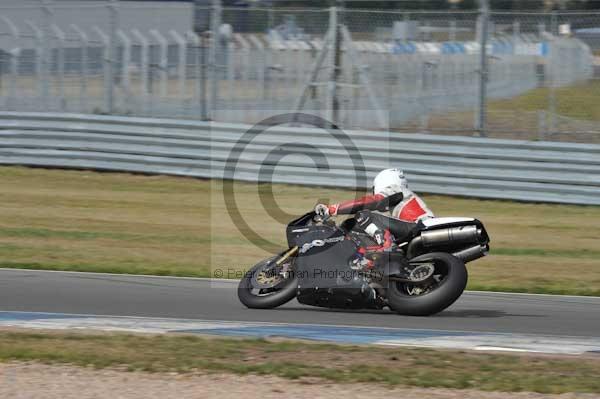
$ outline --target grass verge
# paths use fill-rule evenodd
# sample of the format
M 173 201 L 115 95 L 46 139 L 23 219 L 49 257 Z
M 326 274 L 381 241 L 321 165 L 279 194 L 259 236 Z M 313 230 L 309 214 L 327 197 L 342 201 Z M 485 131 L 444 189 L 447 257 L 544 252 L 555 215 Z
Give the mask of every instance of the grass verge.
M 465 389 L 472 388 L 491 391 L 530 391 L 543 393 L 600 392 L 600 359 L 525 355 L 485 354 L 460 351 L 438 351 L 426 349 L 362 347 L 341 346 L 288 341 L 278 342 L 242 339 L 215 339 L 196 336 L 107 334 L 2 332 L 0 336 L 0 361 L 37 361 L 45 363 L 63 363 L 100 368 L 114 367 L 151 372 L 227 372 L 241 374 L 275 375 L 290 379 L 309 378 L 342 383 L 380 383 L 392 385 Z
M 245 238 L 229 215 L 224 202 L 220 182 L 162 176 L 145 176 L 125 174 L 1 167 L 0 175 L 0 267 L 207 277 L 222 269 L 224 277 L 236 275 L 230 271 L 245 270 L 270 254 Z M 516 203 L 504 201 L 480 200 L 428 195 L 424 198 L 438 216 L 473 216 L 484 222 L 492 238 L 491 256 L 469 264 L 469 289 L 586 295 L 600 295 L 600 251 L 597 244 L 600 239 L 600 207 Z M 275 202 L 262 205 L 260 194 L 270 190 L 270 186 L 235 183 L 236 200 L 245 221 L 264 239 L 283 247 L 285 222 L 313 207 L 318 199 L 334 201 L 353 198 L 354 192 L 284 185 L 275 186 Z
M 600 108 L 598 104 L 600 100 L 600 79 L 594 78 L 574 85 L 554 88 L 540 87 L 527 91 L 521 95 L 506 99 L 490 99 L 487 108 L 487 124 L 489 137 L 511 139 L 569 141 L 588 143 L 600 143 Z M 428 126 L 431 131 L 440 134 L 448 134 L 467 135 L 473 133 L 473 121 L 477 118 L 473 110 L 434 114 L 430 117 Z M 550 113 L 559 116 L 554 119 Z M 538 111 L 548 111 L 543 113 Z
M 560 87 L 554 88 L 555 113 L 572 118 L 591 121 L 600 121 L 600 109 L 597 105 L 600 98 L 600 80 L 595 79 L 570 86 Z M 490 102 L 490 111 L 531 111 L 548 109 L 552 89 L 545 87 L 534 89 L 512 99 L 496 100 Z

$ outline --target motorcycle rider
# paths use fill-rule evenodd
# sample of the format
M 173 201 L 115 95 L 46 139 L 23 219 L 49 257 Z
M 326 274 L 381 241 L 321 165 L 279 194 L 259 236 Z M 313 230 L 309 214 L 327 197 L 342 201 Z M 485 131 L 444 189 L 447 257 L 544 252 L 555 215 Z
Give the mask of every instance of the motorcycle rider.
M 320 204 L 315 205 L 315 213 L 322 217 L 341 214 L 355 214 L 356 223 L 358 227 L 371 237 L 378 245 L 360 249 L 360 253 L 385 251 L 391 249 L 396 239 L 403 239 L 410 234 L 416 223 L 425 219 L 434 217 L 433 213 L 419 196 L 409 189 L 407 180 L 402 170 L 393 168 L 381 171 L 373 180 L 373 193 L 354 200 L 350 200 L 330 205 Z

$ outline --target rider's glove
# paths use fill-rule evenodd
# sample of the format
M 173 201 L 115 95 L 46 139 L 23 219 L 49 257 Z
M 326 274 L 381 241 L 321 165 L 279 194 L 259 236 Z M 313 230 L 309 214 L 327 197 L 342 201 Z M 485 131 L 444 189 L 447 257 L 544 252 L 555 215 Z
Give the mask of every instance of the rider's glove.
M 329 216 L 329 209 L 327 205 L 323 204 L 317 204 L 315 207 L 314 211 L 316 214 L 317 215 L 323 218 Z

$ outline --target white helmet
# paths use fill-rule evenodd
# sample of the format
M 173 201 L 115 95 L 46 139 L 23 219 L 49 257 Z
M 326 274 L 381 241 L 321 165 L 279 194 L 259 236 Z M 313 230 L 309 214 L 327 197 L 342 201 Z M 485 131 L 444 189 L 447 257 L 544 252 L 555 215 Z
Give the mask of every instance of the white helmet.
M 373 184 L 373 194 L 381 194 L 388 196 L 401 192 L 403 193 L 408 192 L 408 183 L 402 170 L 398 169 L 385 169 L 378 174 L 374 179 Z

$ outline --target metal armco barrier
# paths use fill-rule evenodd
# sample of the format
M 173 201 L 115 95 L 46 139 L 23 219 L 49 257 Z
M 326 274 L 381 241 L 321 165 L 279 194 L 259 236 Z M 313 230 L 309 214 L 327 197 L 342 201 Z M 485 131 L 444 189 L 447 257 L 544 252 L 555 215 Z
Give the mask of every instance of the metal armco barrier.
M 600 205 L 600 145 L 508 140 L 371 131 L 344 131 L 358 151 L 353 151 L 323 129 L 300 127 L 273 127 L 245 142 L 243 151 L 232 153 L 235 144 L 246 138 L 245 134 L 251 126 L 247 125 L 163 119 L 68 114 L 0 112 L 0 164 L 104 170 L 175 175 L 203 178 L 223 178 L 227 159 L 238 160 L 234 178 L 241 180 L 352 188 L 357 186 L 352 161 L 364 162 L 369 182 L 380 169 L 392 166 L 404 169 L 414 190 L 418 192 L 525 201 Z M 289 155 L 274 158 L 266 156 L 273 151 Z

